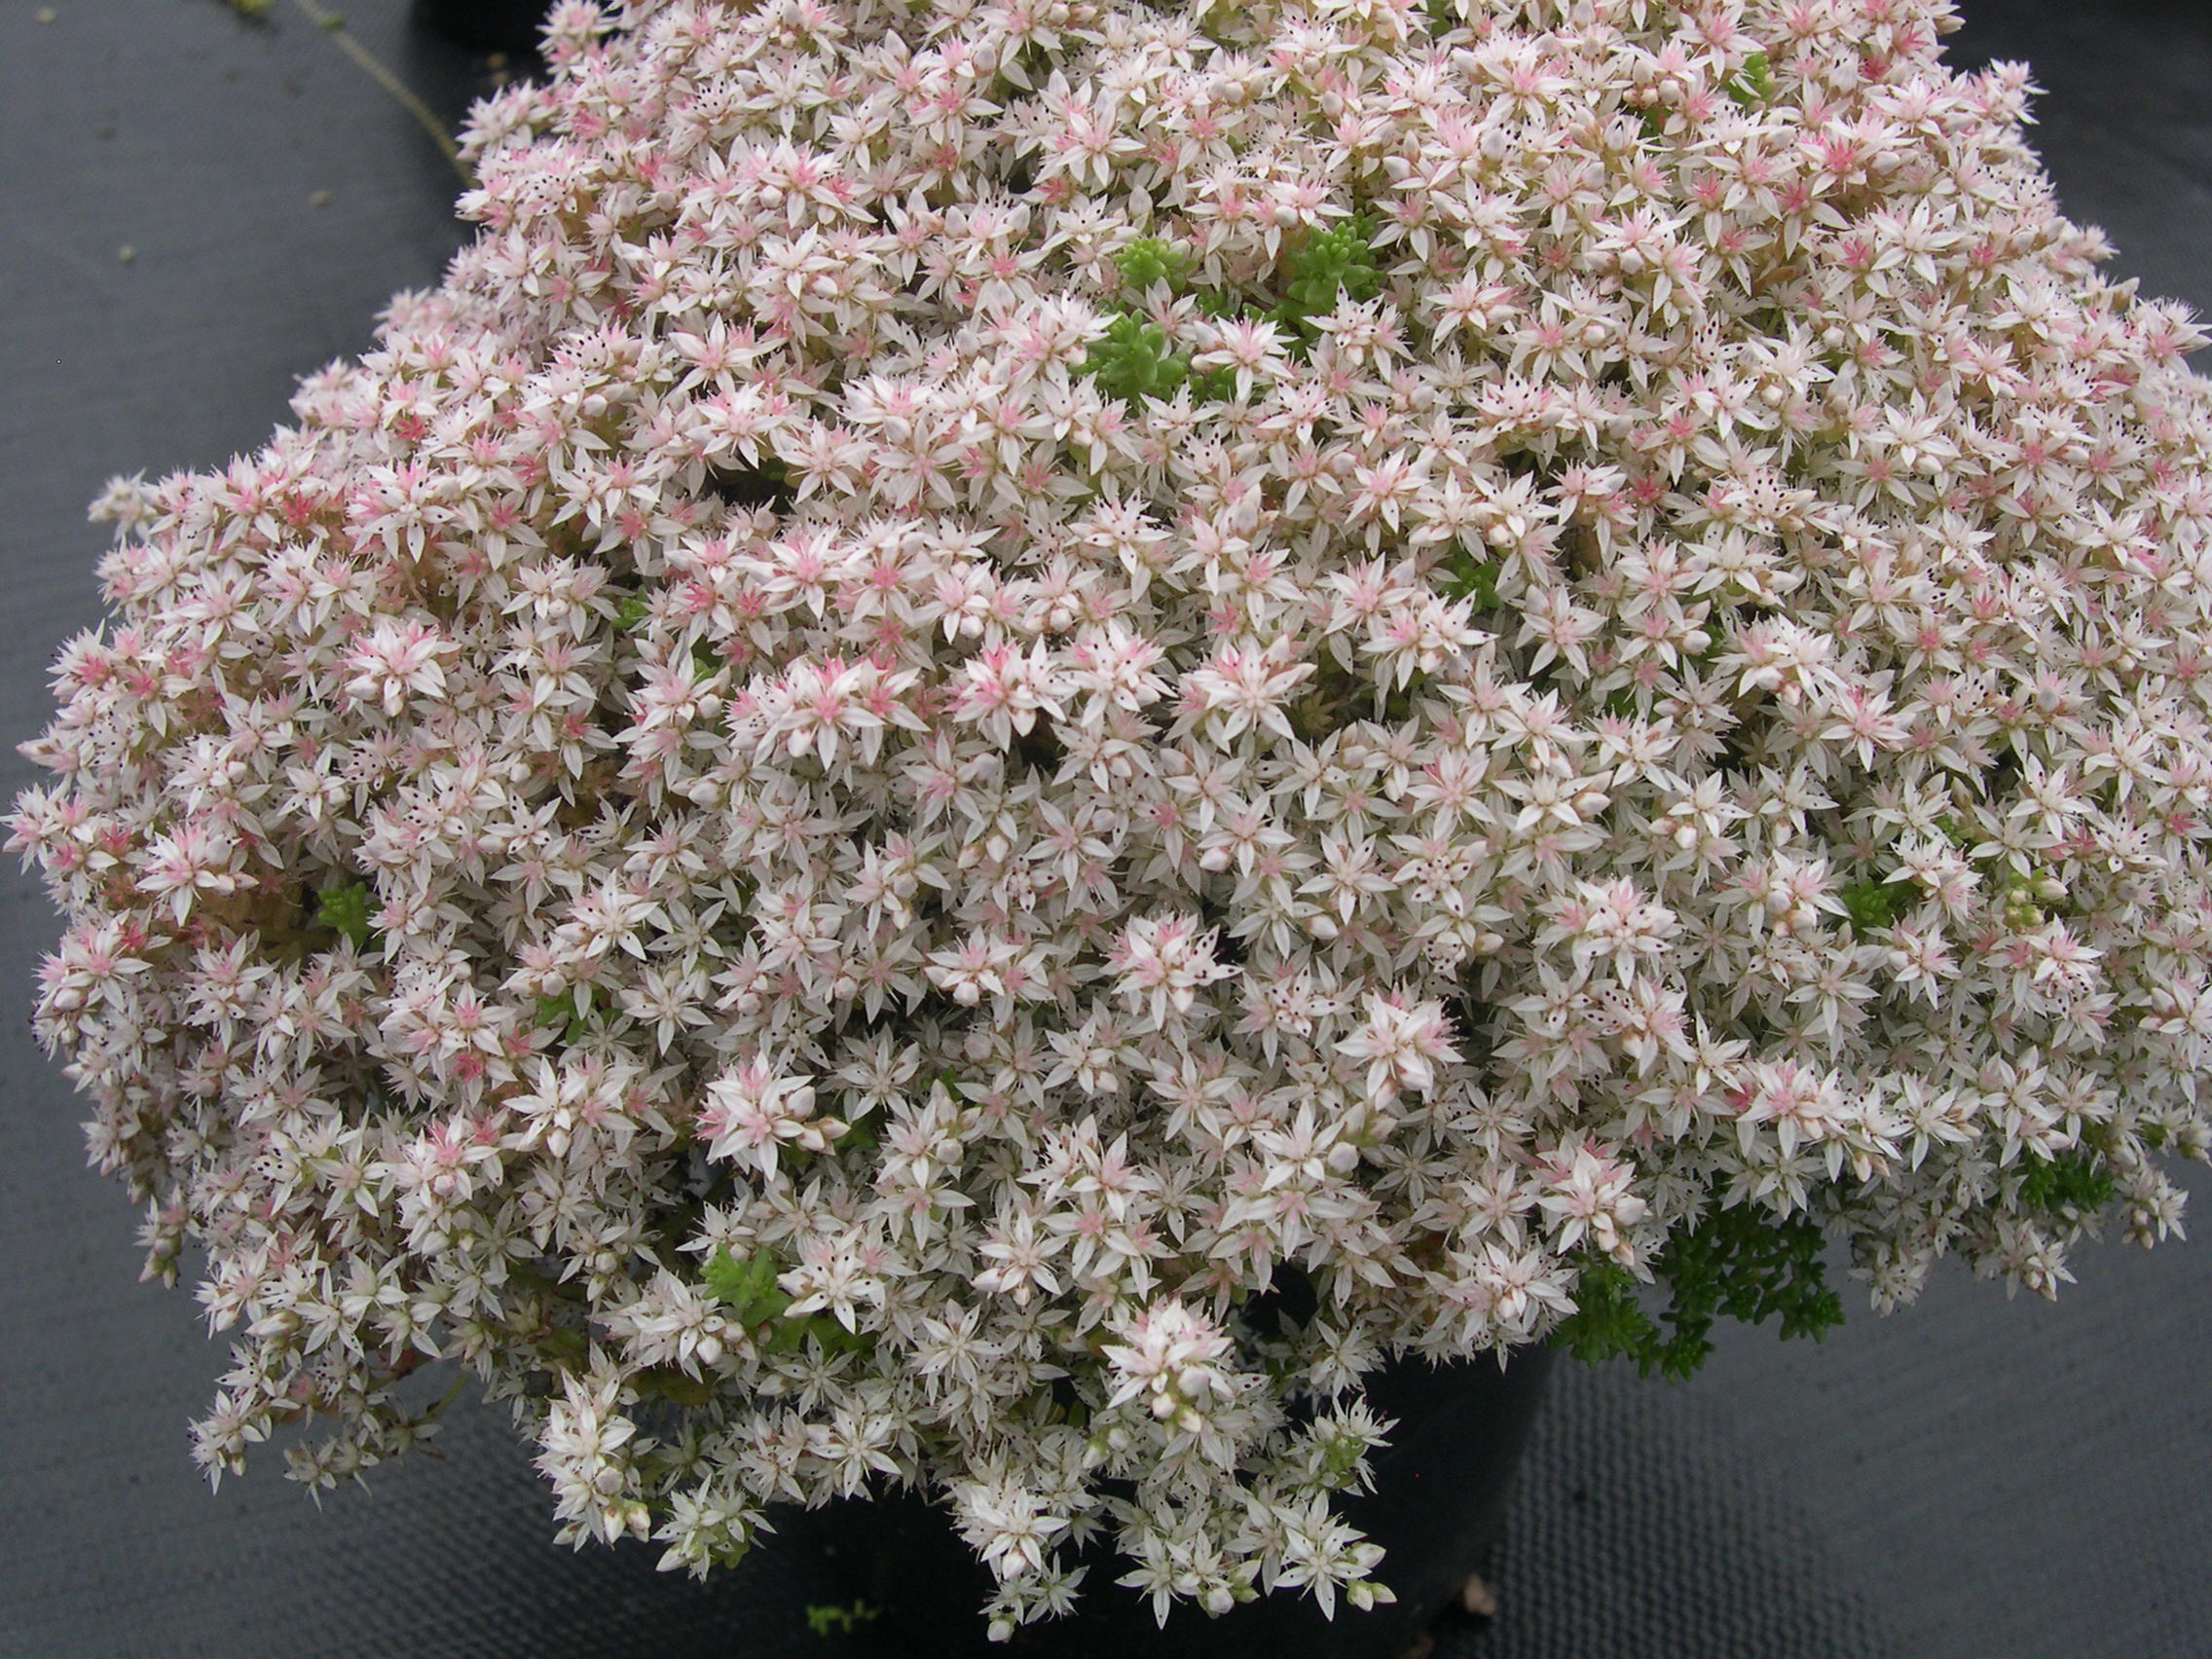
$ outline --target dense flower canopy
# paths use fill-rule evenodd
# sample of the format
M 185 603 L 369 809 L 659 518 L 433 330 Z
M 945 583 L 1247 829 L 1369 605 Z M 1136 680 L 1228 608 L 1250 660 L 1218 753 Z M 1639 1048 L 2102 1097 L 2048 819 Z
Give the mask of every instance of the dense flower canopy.
M 2212 1038 L 2207 410 L 2187 316 L 2099 276 L 2100 240 L 2061 219 L 2021 134 L 2025 73 L 1944 68 L 1936 0 L 1308 0 L 1157 8 L 1134 0 L 646 2 L 555 10 L 547 83 L 490 99 L 472 124 L 477 237 L 437 292 L 396 302 L 374 352 L 304 385 L 294 427 L 226 472 L 115 487 L 110 627 L 71 644 L 15 831 L 68 913 L 38 1021 L 96 1105 L 93 1153 L 149 1201 L 150 1272 L 203 1251 L 207 1314 L 238 1341 L 198 1454 L 217 1473 L 279 1424 L 318 1419 L 292 1471 L 326 1486 L 418 1439 L 431 1408 L 408 1373 L 444 1358 L 514 1403 L 573 1538 L 651 1535 L 695 1571 L 742 1552 L 767 1505 L 925 1481 L 999 1576 L 998 1630 L 1069 1604 L 1072 1544 L 1104 1531 L 1143 1592 L 1214 1608 L 1274 1585 L 1365 1603 L 1387 1568 L 1329 1509 L 1382 1431 L 1359 1379 L 1394 1353 L 1462 1356 L 1560 1334 L 1717 1216 L 1847 1245 L 1880 1308 L 1909 1299 L 1947 1251 L 2047 1294 L 2101 1216 L 2147 1242 L 2180 1216 L 2158 1156 L 2206 1150 L 2195 1084 Z

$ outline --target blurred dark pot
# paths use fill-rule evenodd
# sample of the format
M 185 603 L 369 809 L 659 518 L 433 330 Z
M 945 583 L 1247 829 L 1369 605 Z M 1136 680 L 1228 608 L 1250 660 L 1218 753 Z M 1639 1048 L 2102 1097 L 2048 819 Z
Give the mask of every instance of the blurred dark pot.
M 425 26 L 462 46 L 478 52 L 532 53 L 537 50 L 540 28 L 551 0 L 415 0 L 415 16 Z
M 1419 1361 L 1390 1367 L 1369 1382 L 1369 1397 L 1396 1424 L 1387 1447 L 1373 1457 L 1375 1492 L 1340 1502 L 1341 1513 L 1388 1551 L 1377 1576 L 1396 1593 L 1398 1601 L 1363 1613 L 1339 1604 L 1332 1624 L 1305 1593 L 1268 1595 L 1215 1619 L 1188 1604 L 1178 1605 L 1161 1631 L 1147 1602 L 1112 1581 L 1127 1569 L 1105 1549 L 1094 1550 L 1075 1615 L 1023 1628 L 1010 1644 L 988 1644 L 979 1609 L 991 1594 L 991 1576 L 961 1542 L 944 1512 L 913 1496 L 838 1505 L 821 1516 L 846 1589 L 879 1610 L 866 1629 L 887 1649 L 914 1659 L 997 1659 L 1026 1654 L 1049 1659 L 1398 1659 L 1452 1602 L 1501 1530 L 1510 1485 L 1541 1398 L 1551 1354 L 1535 1347 L 1519 1351 L 1503 1372 L 1491 1359 L 1438 1370 Z

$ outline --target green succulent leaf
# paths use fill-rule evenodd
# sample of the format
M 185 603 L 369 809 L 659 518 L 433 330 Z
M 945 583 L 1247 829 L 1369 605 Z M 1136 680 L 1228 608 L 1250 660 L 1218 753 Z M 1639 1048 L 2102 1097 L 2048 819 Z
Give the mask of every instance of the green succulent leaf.
M 1284 267 L 1283 300 L 1275 314 L 1284 324 L 1309 332 L 1311 319 L 1334 311 L 1345 297 L 1356 301 L 1373 297 L 1381 286 L 1381 271 L 1372 242 L 1376 227 L 1363 208 L 1327 230 L 1309 236 L 1288 254 Z
M 1644 1356 L 1663 1350 L 1663 1333 L 1642 1307 L 1637 1293 L 1637 1281 L 1629 1272 L 1608 1258 L 1594 1258 L 1583 1268 L 1575 1286 L 1576 1310 L 1553 1331 L 1551 1342 L 1584 1363 L 1595 1363 L 1623 1354 L 1636 1359 L 1643 1370 L 1649 1371 Z
M 1894 925 L 1910 907 L 1913 891 L 1908 883 L 1870 879 L 1847 884 L 1839 893 L 1856 933 L 1865 934 Z
M 702 1269 L 703 1282 L 732 1310 L 742 1324 L 755 1325 L 782 1318 L 793 1299 L 776 1285 L 780 1266 L 771 1250 L 759 1248 L 741 1260 L 731 1256 L 726 1246 L 719 1246 Z
M 1765 51 L 1756 51 L 1750 55 L 1736 76 L 1726 83 L 1726 91 L 1737 103 L 1746 108 L 1754 108 L 1771 101 L 1774 92 L 1769 59 Z
M 638 1373 L 632 1380 L 642 1392 L 681 1405 L 697 1407 L 707 1405 L 714 1398 L 714 1388 L 708 1381 L 693 1377 L 675 1366 L 659 1366 Z
M 1652 1267 L 1669 1293 L 1664 1328 L 1645 1309 L 1633 1274 L 1609 1259 L 1594 1256 L 1584 1268 L 1576 1287 L 1577 1310 L 1554 1330 L 1553 1342 L 1586 1363 L 1625 1355 L 1646 1376 L 1655 1371 L 1677 1381 L 1694 1373 L 1712 1351 L 1711 1328 L 1719 1315 L 1752 1325 L 1776 1318 L 1783 1337 L 1819 1337 L 1844 1320 L 1840 1298 L 1825 1282 L 1823 1230 L 1807 1215 L 1779 1219 L 1753 1204 L 1725 1208 L 1715 1203 L 1692 1226 L 1672 1236 Z
M 317 891 L 315 920 L 317 925 L 338 934 L 358 948 L 365 946 L 371 935 L 371 899 L 366 881 L 358 881 L 327 887 Z
M 1125 284 L 1140 291 L 1164 281 L 1172 286 L 1180 282 L 1189 270 L 1189 259 L 1161 238 L 1140 238 L 1111 256 Z
M 1462 548 L 1445 568 L 1445 573 L 1439 585 L 1442 592 L 1451 599 L 1472 598 L 1478 610 L 1493 610 L 1500 608 L 1501 602 L 1496 586 L 1498 568 L 1494 562 L 1479 560 Z
M 1108 393 L 1132 403 L 1144 397 L 1168 398 L 1183 385 L 1189 374 L 1188 356 L 1169 350 L 1164 330 L 1150 319 L 1129 312 L 1113 314 L 1105 336 L 1092 343 L 1081 372 L 1093 376 Z
M 859 1624 L 874 1620 L 880 1611 L 864 1600 L 857 1600 L 849 1605 L 833 1604 L 808 1604 L 803 1611 L 811 1633 L 818 1637 L 828 1637 L 834 1631 L 850 1635 Z
M 2096 1152 L 2079 1149 L 2062 1152 L 2047 1161 L 2032 1161 L 2019 1185 L 2019 1202 L 2024 1207 L 2055 1216 L 2097 1214 L 2111 1201 L 2117 1187 L 2113 1173 Z

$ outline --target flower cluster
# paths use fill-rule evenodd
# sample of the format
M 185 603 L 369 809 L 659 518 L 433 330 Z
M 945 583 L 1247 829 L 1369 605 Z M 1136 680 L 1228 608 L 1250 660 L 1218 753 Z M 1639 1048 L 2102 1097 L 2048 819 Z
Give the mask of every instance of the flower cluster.
M 212 1474 L 288 1423 L 294 1475 L 327 1487 L 428 1431 L 406 1376 L 435 1360 L 473 1370 L 536 1441 L 568 1538 L 650 1535 L 696 1572 L 743 1552 L 767 1507 L 914 1482 L 943 1493 L 997 1581 L 996 1631 L 1070 1605 L 1086 1539 L 1114 1539 L 1148 1596 L 1219 1609 L 1277 1586 L 1369 1603 L 1379 1554 L 1329 1512 L 1382 1436 L 1360 1379 L 1392 1356 L 1462 1357 L 1631 1320 L 1636 1282 L 1695 1267 L 1708 1321 L 1726 1260 L 1797 1274 L 1846 1243 L 1880 1308 L 1909 1300 L 1943 1254 L 2047 1294 L 2074 1240 L 2108 1221 L 2147 1243 L 2181 1214 L 2159 1159 L 2207 1151 L 2195 1082 L 2212 1056 L 2212 415 L 2186 315 L 2098 276 L 2099 238 L 2063 220 L 2021 135 L 2025 73 L 1946 69 L 1943 0 L 703 0 L 564 3 L 548 24 L 550 81 L 491 98 L 472 121 L 477 236 L 437 291 L 395 301 L 374 352 L 305 383 L 292 427 L 224 472 L 112 489 L 111 626 L 69 644 L 14 835 L 67 913 L 36 1017 L 95 1107 L 92 1152 L 146 1202 L 150 1272 L 202 1253 L 207 1316 L 237 1342 L 197 1453 Z

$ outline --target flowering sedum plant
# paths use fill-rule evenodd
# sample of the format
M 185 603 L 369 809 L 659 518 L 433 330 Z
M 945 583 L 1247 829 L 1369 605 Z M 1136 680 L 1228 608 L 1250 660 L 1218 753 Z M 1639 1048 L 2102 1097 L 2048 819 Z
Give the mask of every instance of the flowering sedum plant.
M 469 134 L 480 234 L 437 292 L 396 301 L 374 353 L 305 383 L 293 427 L 225 472 L 112 489 L 111 627 L 69 644 L 14 834 L 67 912 L 37 1020 L 96 1106 L 92 1151 L 146 1201 L 150 1273 L 204 1255 L 203 1305 L 237 1343 L 197 1456 L 217 1476 L 277 1426 L 317 1420 L 291 1473 L 323 1488 L 419 1440 L 433 1411 L 401 1380 L 434 1359 L 476 1373 L 536 1442 L 568 1539 L 649 1536 L 695 1573 L 743 1553 L 766 1507 L 913 1482 L 940 1492 L 998 1581 L 993 1631 L 1068 1607 L 1093 1535 L 1149 1597 L 1219 1610 L 1273 1587 L 1368 1604 L 1380 1553 L 1331 1513 L 1384 1432 L 1360 1381 L 1390 1356 L 1461 1357 L 1541 1340 L 1685 1370 L 1715 1314 L 1831 1323 L 1823 1248 L 1844 1243 L 1882 1309 L 1910 1299 L 1946 1251 L 2047 1295 L 2075 1240 L 2109 1220 L 2148 1243 L 2181 1214 L 2158 1158 L 2207 1150 L 2195 1087 L 2212 1034 L 2208 405 L 2185 314 L 2099 277 L 2100 240 L 2061 219 L 2022 137 L 2024 72 L 1942 67 L 1940 0 L 690 0 L 601 10 L 570 0 L 549 23 L 550 81 L 484 103 Z

